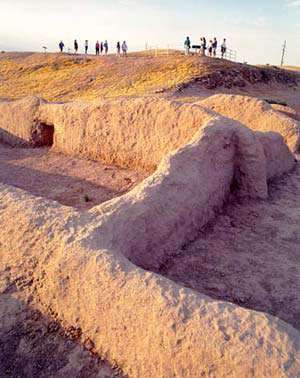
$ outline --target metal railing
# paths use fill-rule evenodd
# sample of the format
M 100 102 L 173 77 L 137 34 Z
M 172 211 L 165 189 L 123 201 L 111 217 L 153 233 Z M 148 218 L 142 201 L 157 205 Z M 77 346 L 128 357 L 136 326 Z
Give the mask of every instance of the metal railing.
M 180 52 L 184 55 L 185 51 L 182 47 L 174 46 L 161 47 L 157 46 L 148 46 L 147 44 L 145 50 L 143 50 L 145 54 L 155 56 L 168 55 L 173 52 L 176 51 Z M 236 62 L 237 60 L 237 51 L 229 48 L 227 48 L 225 53 L 223 57 L 225 59 Z M 200 49 L 192 49 L 191 47 L 190 52 L 191 55 L 199 54 L 200 56 L 204 56 Z M 215 58 L 222 58 L 221 47 L 219 47 L 216 54 Z M 208 49 L 206 49 L 205 54 L 205 56 L 209 56 Z M 143 51 L 141 50 L 134 50 L 137 51 Z
M 137 46 L 130 48 L 129 44 L 129 52 L 142 54 L 146 56 L 160 56 L 173 54 L 175 52 L 183 54 L 186 53 L 182 45 L 171 45 L 163 46 L 146 44 L 143 46 Z M 232 61 L 237 61 L 237 51 L 229 48 L 227 48 L 223 58 Z M 200 49 L 191 49 L 189 54 L 194 55 L 198 54 L 201 56 L 202 54 Z M 216 58 L 222 58 L 221 50 L 220 46 L 217 50 Z M 73 54 L 74 52 L 72 48 L 66 47 L 65 52 L 69 54 Z M 116 52 L 114 47 L 110 46 L 109 54 L 113 54 Z M 93 47 L 91 48 L 88 55 L 94 55 Z M 47 50 L 47 47 L 43 45 L 43 50 L 46 54 Z M 204 55 L 209 56 L 207 48 Z

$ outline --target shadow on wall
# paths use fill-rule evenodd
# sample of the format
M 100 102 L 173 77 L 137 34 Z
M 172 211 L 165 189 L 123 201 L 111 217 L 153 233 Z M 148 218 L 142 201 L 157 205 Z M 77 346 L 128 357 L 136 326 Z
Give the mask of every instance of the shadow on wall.
M 6 145 L 13 146 L 24 147 L 28 147 L 29 145 L 28 141 L 17 136 L 12 133 L 8 132 L 8 131 L 1 128 L 0 129 L 0 142 Z
M 43 123 L 39 123 L 36 127 L 32 134 L 32 140 L 35 147 L 46 147 L 44 146 L 50 147 L 53 145 L 54 131 L 54 126 Z
M 0 142 L 13 147 L 50 147 L 53 145 L 54 135 L 54 125 L 48 125 L 44 123 L 38 123 L 34 128 L 31 135 L 31 140 L 29 141 L 18 136 L 0 127 Z

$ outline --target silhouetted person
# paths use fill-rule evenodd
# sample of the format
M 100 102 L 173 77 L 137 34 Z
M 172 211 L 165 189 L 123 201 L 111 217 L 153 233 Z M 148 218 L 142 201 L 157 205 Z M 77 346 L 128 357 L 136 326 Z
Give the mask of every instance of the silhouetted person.
M 126 41 L 123 41 L 122 46 L 122 51 L 124 56 L 127 56 L 128 47 Z
M 106 39 L 104 43 L 103 47 L 104 45 L 104 49 L 106 56 L 108 53 L 108 44 L 107 40 Z
M 224 39 L 222 44 L 221 47 L 221 57 L 224 58 L 225 54 L 226 56 L 227 48 L 226 39 Z
M 185 54 L 188 55 L 189 55 L 191 46 L 191 42 L 189 37 L 187 37 L 184 44 L 185 50 Z
M 74 40 L 74 49 L 76 55 L 78 51 L 78 44 L 77 40 Z
M 205 55 L 205 53 L 207 46 L 206 39 L 204 36 L 202 39 L 201 51 L 202 49 L 202 55 Z
M 209 56 L 212 57 L 213 51 L 213 42 L 211 39 L 209 42 L 208 53 L 209 51 Z
M 101 42 L 100 45 L 100 51 L 101 55 L 102 55 L 104 48 L 103 42 Z
M 214 38 L 213 43 L 213 56 L 216 57 L 217 51 L 218 43 L 216 38 Z
M 96 55 L 99 55 L 100 50 L 100 46 L 99 41 L 97 41 L 95 47 Z
M 61 53 L 62 53 L 64 48 L 64 44 L 62 40 L 59 44 L 59 48 Z
M 88 40 L 85 40 L 85 54 L 87 54 L 88 50 Z
M 118 41 L 116 46 L 117 50 L 117 55 L 120 56 L 121 54 L 121 45 L 119 41 Z

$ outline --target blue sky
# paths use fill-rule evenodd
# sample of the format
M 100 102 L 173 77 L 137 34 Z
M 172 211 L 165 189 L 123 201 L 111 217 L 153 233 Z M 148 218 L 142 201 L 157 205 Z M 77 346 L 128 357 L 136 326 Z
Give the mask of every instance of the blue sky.
M 93 46 L 97 39 L 102 40 L 107 39 L 114 46 L 116 40 L 127 39 L 130 49 L 142 49 L 146 42 L 151 46 L 180 48 L 184 39 L 188 34 L 194 43 L 198 42 L 201 36 L 227 38 L 229 47 L 238 51 L 238 60 L 253 63 L 264 63 L 279 64 L 281 47 L 285 39 L 287 40 L 287 64 L 300 65 L 300 0 L 253 0 L 249 2 L 233 0 L 220 1 L 214 0 L 207 1 L 203 0 L 114 0 L 50 0 L 0 0 L 1 21 L 0 26 L 0 50 L 33 50 L 40 51 L 45 44 L 49 50 L 57 50 L 57 44 L 61 38 L 68 47 L 72 48 L 75 37 L 82 46 L 84 40 L 88 39 Z

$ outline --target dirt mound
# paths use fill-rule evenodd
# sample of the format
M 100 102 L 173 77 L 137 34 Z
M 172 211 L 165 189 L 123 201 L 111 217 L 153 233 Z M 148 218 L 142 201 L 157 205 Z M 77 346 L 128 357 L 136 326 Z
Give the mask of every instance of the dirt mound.
M 300 150 L 300 122 L 285 115 L 273 109 L 271 105 L 266 102 L 251 97 L 232 95 L 216 95 L 201 101 L 200 104 L 214 111 L 230 118 L 234 119 L 255 130 L 268 131 L 275 131 L 281 134 L 292 151 L 296 152 Z
M 15 53 L 0 54 L 0 97 L 17 99 L 30 95 L 40 96 L 49 101 L 66 101 L 78 99 L 92 100 L 104 97 L 137 96 L 176 92 L 181 92 L 185 88 L 195 84 L 202 88 L 242 88 L 250 84 L 277 83 L 286 88 L 297 85 L 299 78 L 299 73 L 268 67 L 258 67 L 240 64 L 224 60 L 201 57 L 197 55 L 187 57 L 180 53 L 171 51 L 159 53 L 151 51 L 129 54 L 128 59 L 120 59 L 113 55 L 102 57 L 61 54 Z
M 296 73 L 292 74 L 284 70 L 277 68 L 255 67 L 241 64 L 237 64 L 229 70 L 217 69 L 213 72 L 194 78 L 188 82 L 178 86 L 175 92 L 181 92 L 190 86 L 197 85 L 210 90 L 224 87 L 228 89 L 235 88 L 243 88 L 250 84 L 250 85 L 263 84 L 282 84 L 288 87 L 296 87 L 299 82 L 299 77 Z
M 193 377 L 196 370 L 200 375 L 229 376 L 296 376 L 300 373 L 299 354 L 300 333 L 286 323 L 267 314 L 255 312 L 224 301 L 218 301 L 174 283 L 165 278 L 139 268 L 136 264 L 148 269 L 160 268 L 181 246 L 196 238 L 200 229 L 217 215 L 231 192 L 238 197 L 264 198 L 268 196 L 267 179 L 291 170 L 294 165 L 294 158 L 278 133 L 255 133 L 237 122 L 222 117 L 214 116 L 203 124 L 199 123 L 199 130 L 188 143 L 164 158 L 155 173 L 130 192 L 81 214 L 54 202 L 35 198 L 20 190 L 1 184 L 0 226 L 1 270 L 6 272 L 8 287 L 22 275 L 22 282 L 27 282 L 31 298 L 40 309 L 49 312 L 67 328 L 79 329 L 85 339 L 90 340 L 91 350 L 113 361 L 132 377 L 164 377 L 168 376 Z M 197 115 L 197 105 L 192 105 Z

